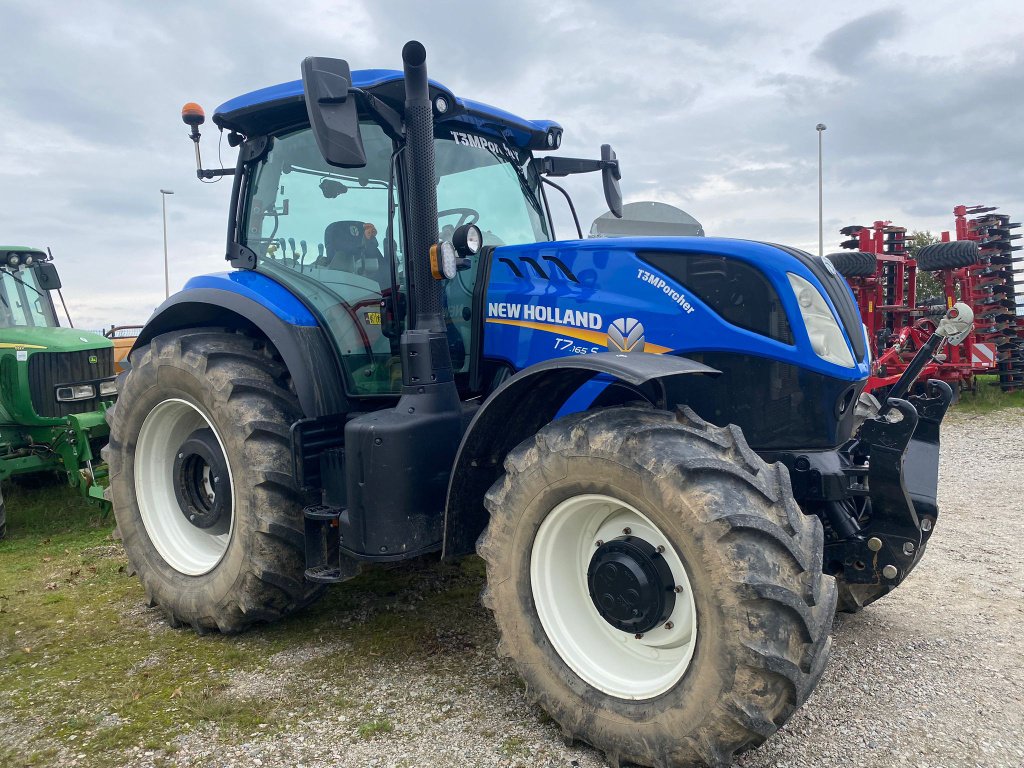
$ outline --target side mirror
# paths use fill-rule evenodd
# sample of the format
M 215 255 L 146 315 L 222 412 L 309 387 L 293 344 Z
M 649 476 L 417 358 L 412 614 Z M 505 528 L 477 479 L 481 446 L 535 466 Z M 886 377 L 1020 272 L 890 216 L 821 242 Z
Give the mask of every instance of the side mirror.
M 357 104 L 349 92 L 351 85 L 351 74 L 349 64 L 344 60 L 320 57 L 308 57 L 302 62 L 301 69 L 305 100 L 312 130 L 318 146 L 326 162 L 333 166 L 347 168 L 362 167 L 366 165 L 366 157 L 360 134 Z
M 47 262 L 41 262 L 34 268 L 37 270 L 36 275 L 40 287 L 45 290 L 58 290 L 62 288 L 61 280 L 54 264 Z
M 621 174 L 615 151 L 607 144 L 603 144 L 601 148 L 602 178 L 604 192 L 608 208 L 616 218 L 622 218 L 623 212 L 623 204 L 620 184 Z

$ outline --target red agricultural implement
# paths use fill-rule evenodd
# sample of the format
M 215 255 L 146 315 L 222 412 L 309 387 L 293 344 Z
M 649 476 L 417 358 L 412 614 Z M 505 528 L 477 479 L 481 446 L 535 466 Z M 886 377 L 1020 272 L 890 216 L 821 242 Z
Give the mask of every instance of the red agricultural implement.
M 911 257 L 905 228 L 877 220 L 871 227 L 849 226 L 840 231 L 847 239 L 840 244 L 846 250 L 828 256 L 839 272 L 845 276 L 854 292 L 872 349 L 872 373 L 865 390 L 869 392 L 891 386 L 906 369 L 912 358 L 934 331 L 942 314 L 958 300 L 968 304 L 974 311 L 977 327 L 958 346 L 951 345 L 921 371 L 921 379 L 936 378 L 947 382 L 956 391 L 974 388 L 976 374 L 997 373 L 1003 391 L 1024 387 L 1024 317 L 1016 316 L 1017 291 L 1024 291 L 1024 276 L 1014 272 L 1014 252 L 1021 249 L 1011 242 L 1021 237 L 1010 232 L 1020 226 L 989 207 L 960 205 L 954 209 L 956 221 L 955 241 L 944 231 L 941 243 L 921 247 L 916 259 Z M 918 270 L 932 273 L 943 289 L 940 295 L 920 297 L 916 294 Z
M 998 373 L 1000 388 L 1005 391 L 1024 388 L 1024 318 L 1017 313 L 1018 294 L 1024 287 L 1019 270 L 1021 263 L 1014 255 L 1022 247 L 1013 243 L 1022 236 L 1013 232 L 1021 223 L 1010 221 L 1009 216 L 995 213 L 996 207 L 959 205 L 954 208 L 956 241 L 969 241 L 978 244 L 979 254 L 976 263 L 951 265 L 940 264 L 936 275 L 942 282 L 947 300 L 961 300 L 973 307 L 977 325 L 971 339 L 974 360 L 978 368 Z M 944 232 L 941 239 L 950 241 L 950 233 Z
M 840 233 L 847 237 L 841 244 L 845 251 L 832 254 L 828 257 L 852 287 L 867 334 L 872 352 L 872 373 L 865 390 L 869 392 L 888 387 L 897 381 L 915 354 L 935 329 L 932 307 L 919 307 L 916 288 L 917 262 L 909 256 L 906 229 L 887 221 L 876 221 L 869 227 L 855 225 L 843 228 Z M 931 361 L 920 374 L 925 378 L 939 378 L 949 383 L 955 392 L 963 388 L 971 375 L 970 350 L 965 348 L 970 342 L 948 348 L 944 359 Z M 940 316 L 946 306 L 934 307 Z

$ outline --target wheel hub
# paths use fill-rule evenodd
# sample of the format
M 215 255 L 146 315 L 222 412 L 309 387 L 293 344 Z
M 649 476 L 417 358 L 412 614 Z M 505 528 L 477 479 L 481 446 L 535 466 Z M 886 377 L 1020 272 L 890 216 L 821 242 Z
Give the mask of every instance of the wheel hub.
M 227 466 L 217 438 L 212 429 L 200 428 L 191 433 L 178 449 L 173 466 L 174 489 L 180 512 L 191 525 L 201 529 L 209 529 L 230 518 L 230 495 Z
M 625 535 L 599 545 L 591 560 L 587 574 L 589 593 L 600 616 L 618 630 L 638 634 L 645 633 L 667 621 L 675 606 L 675 585 L 671 570 L 658 548 L 638 537 Z

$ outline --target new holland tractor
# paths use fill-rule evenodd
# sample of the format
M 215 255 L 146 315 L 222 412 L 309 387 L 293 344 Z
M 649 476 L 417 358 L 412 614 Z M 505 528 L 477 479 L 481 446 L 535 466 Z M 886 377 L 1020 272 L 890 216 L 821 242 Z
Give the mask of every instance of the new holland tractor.
M 849 289 L 828 261 L 782 245 L 703 237 L 556 240 L 549 202 L 550 177 L 598 172 L 610 210 L 621 213 L 620 166 L 610 146 L 596 160 L 559 157 L 562 128 L 463 98 L 426 76 L 424 46 L 412 41 L 403 50 L 404 71 L 352 70 L 342 59 L 307 58 L 301 79 L 240 96 L 219 107 L 212 120 L 240 150 L 235 168 L 203 170 L 199 148 L 200 107 L 185 105 L 200 177 L 233 176 L 226 256 L 233 270 L 194 278 L 152 316 L 134 346 L 110 420 L 110 492 L 124 546 L 150 600 L 176 625 L 232 633 L 294 613 L 367 563 L 392 562 L 434 553 L 453 559 L 477 552 L 487 563 L 483 604 L 493 612 L 501 637 L 498 650 L 516 663 L 530 694 L 568 734 L 604 750 L 611 762 L 663 766 L 720 765 L 778 730 L 823 674 L 835 606 L 853 611 L 898 586 L 919 561 L 936 522 L 938 430 L 952 393 L 941 381 L 909 400 L 903 384 L 874 413 L 858 413 L 858 399 L 869 373 L 868 343 Z M 970 322 L 953 311 L 922 353 L 919 367 Z
M 47 252 L 25 246 L 0 246 L 0 481 L 15 476 L 59 473 L 87 498 L 106 506 L 100 482 L 106 471 L 99 461 L 99 450 L 107 442 L 108 428 L 104 415 L 106 407 L 117 398 L 112 344 L 100 334 L 59 325 L 51 293 L 61 290 L 60 277 Z M 0 539 L 6 535 L 6 506 L 0 494 Z

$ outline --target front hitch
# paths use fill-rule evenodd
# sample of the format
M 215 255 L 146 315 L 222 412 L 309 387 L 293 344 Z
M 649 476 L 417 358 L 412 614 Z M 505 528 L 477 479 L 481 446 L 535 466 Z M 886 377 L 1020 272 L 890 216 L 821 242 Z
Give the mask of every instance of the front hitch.
M 953 392 L 946 382 L 929 379 L 923 394 L 905 397 L 926 365 L 940 353 L 945 343 L 958 344 L 971 331 L 973 314 L 968 306 L 958 303 L 948 311 L 936 331 L 920 349 L 899 380 L 891 388 L 878 416 L 866 420 L 855 438 L 840 450 L 848 463 L 845 472 L 852 479 L 851 491 L 854 496 L 866 497 L 862 513 L 840 540 L 827 545 L 826 561 L 841 569 L 841 578 L 850 583 L 896 585 L 903 581 L 920 559 L 937 519 L 937 493 L 939 450 L 939 426 L 952 400 Z

